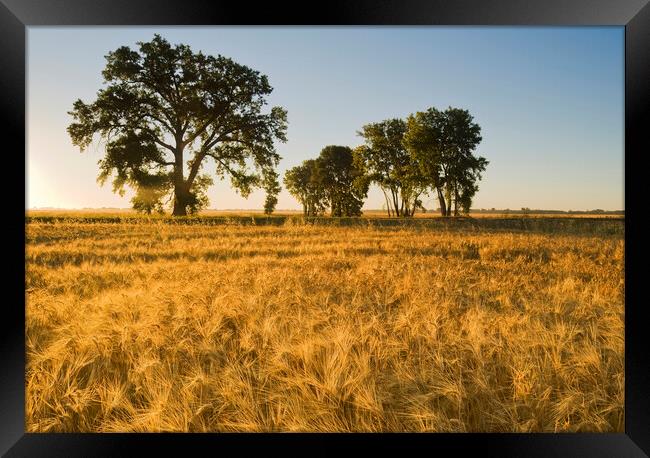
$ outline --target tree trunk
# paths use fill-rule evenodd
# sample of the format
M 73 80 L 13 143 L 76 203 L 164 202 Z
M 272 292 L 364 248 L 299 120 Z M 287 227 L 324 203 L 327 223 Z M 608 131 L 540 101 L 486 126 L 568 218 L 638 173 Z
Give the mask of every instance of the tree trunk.
M 187 216 L 187 207 L 188 203 L 187 194 L 188 194 L 185 190 L 183 185 L 176 185 L 174 192 L 175 196 L 174 199 L 173 216 Z
M 174 153 L 175 158 L 174 171 L 174 202 L 172 216 L 187 216 L 187 195 L 183 169 L 183 149 L 179 145 L 181 139 L 177 134 L 176 139 L 176 149 Z
M 451 191 L 448 186 L 446 186 L 445 193 L 445 199 L 447 203 L 446 214 L 447 217 L 451 216 Z
M 404 208 L 403 215 L 405 217 L 410 217 L 411 215 L 411 204 L 409 198 L 407 197 L 402 196 L 402 200 L 404 204 Z
M 189 190 L 187 185 L 184 181 L 182 177 L 182 171 L 181 175 L 176 177 L 174 188 L 174 199 L 173 216 L 187 216 L 187 208 L 189 201 Z
M 186 203 L 182 200 L 184 199 L 180 199 L 177 197 L 179 196 L 175 197 L 173 211 L 172 216 L 186 216 L 187 214 L 187 210 Z
M 384 188 L 382 188 L 382 191 L 384 194 L 386 202 L 388 215 L 389 219 L 391 216 L 391 210 L 388 197 Z
M 444 196 L 441 189 L 437 187 L 437 191 L 439 200 L 441 216 L 446 216 L 447 212 Z
M 422 193 L 417 193 L 413 199 L 413 203 L 410 216 L 413 217 L 415 214 L 417 208 L 416 205 L 417 201 L 418 203 L 419 196 Z
M 393 197 L 394 211 L 396 216 L 398 217 L 400 216 L 399 199 L 397 194 L 397 190 L 391 189 L 392 199 Z

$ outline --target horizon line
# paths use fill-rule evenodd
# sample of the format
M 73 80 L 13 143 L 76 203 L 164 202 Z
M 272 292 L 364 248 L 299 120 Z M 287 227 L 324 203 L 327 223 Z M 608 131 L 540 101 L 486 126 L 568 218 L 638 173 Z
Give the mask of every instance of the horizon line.
M 513 212 L 520 212 L 524 211 L 531 212 L 560 212 L 564 213 L 587 212 L 625 212 L 625 209 L 621 209 L 609 210 L 600 208 L 586 209 L 577 209 L 565 210 L 537 208 L 495 208 L 472 208 L 469 212 L 501 212 L 506 211 Z M 25 211 L 34 210 L 114 210 L 137 211 L 130 207 L 58 207 L 46 206 L 44 207 L 34 207 L 26 208 Z M 213 211 L 257 211 L 264 212 L 263 208 L 226 208 L 222 209 L 214 208 L 205 208 L 198 212 Z M 288 211 L 303 211 L 299 208 L 287 208 L 283 209 L 275 209 L 273 213 Z M 371 212 L 386 212 L 386 209 L 378 208 L 374 209 L 362 209 L 362 211 Z M 435 213 L 440 209 L 426 209 L 426 213 Z

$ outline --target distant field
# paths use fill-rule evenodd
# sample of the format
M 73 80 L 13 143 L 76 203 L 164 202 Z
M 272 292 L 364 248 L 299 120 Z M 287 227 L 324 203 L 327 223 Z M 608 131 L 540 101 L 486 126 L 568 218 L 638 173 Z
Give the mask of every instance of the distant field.
M 26 224 L 39 223 L 57 224 L 61 223 L 106 224 L 158 224 L 181 225 L 275 226 L 280 227 L 297 226 L 374 227 L 416 228 L 420 229 L 445 230 L 542 233 L 560 233 L 580 235 L 623 235 L 625 222 L 624 217 L 555 217 L 546 215 L 538 217 L 519 216 L 505 217 L 458 217 L 446 218 L 440 217 L 418 218 L 356 217 L 332 218 L 327 216 L 315 217 L 303 217 L 300 213 L 265 215 L 261 212 L 248 214 L 235 212 L 231 213 L 226 212 L 184 217 L 171 217 L 167 215 L 157 215 L 147 216 L 131 212 L 63 212 L 27 212 L 26 217 Z
M 69 210 L 31 209 L 26 211 L 26 216 L 79 217 L 99 216 L 130 217 L 148 217 L 129 209 L 91 209 Z M 469 215 L 473 218 L 607 218 L 624 219 L 624 214 L 550 213 L 533 213 L 526 214 L 495 211 L 497 212 L 473 212 Z M 200 212 L 199 217 L 228 216 L 262 216 L 264 211 L 258 210 L 205 210 Z M 370 218 L 388 218 L 385 210 L 364 210 L 363 217 Z M 296 210 L 278 210 L 272 216 L 301 216 L 303 212 Z M 419 212 L 414 215 L 415 218 L 442 218 L 438 212 L 430 212 L 424 213 Z
M 103 220 L 87 214 L 28 214 L 26 229 L 26 430 L 31 432 L 64 431 L 550 431 L 624 432 L 624 221 L 528 218 L 509 223 L 506 218 L 476 224 L 470 220 L 419 224 L 367 223 L 368 219 L 306 220 L 294 215 L 270 221 L 247 215 L 207 215 L 218 219 L 194 219 L 194 224 L 170 224 L 169 218 Z

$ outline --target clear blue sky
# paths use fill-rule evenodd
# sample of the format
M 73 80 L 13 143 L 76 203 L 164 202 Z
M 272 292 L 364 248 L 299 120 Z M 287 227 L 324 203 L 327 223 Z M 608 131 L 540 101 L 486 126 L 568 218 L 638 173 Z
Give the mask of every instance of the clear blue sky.
M 433 106 L 443 109 L 450 106 L 468 109 L 481 126 L 483 139 L 476 152 L 490 161 L 474 203 L 475 208 L 624 209 L 624 27 L 115 27 L 28 27 L 28 89 L 27 208 L 129 207 L 130 193 L 123 197 L 112 193 L 110 183 L 101 188 L 95 181 L 102 152 L 96 145 L 82 154 L 72 145 L 65 128 L 72 120 L 67 114 L 77 97 L 90 103 L 101 86 L 106 53 L 120 46 L 150 40 L 158 32 L 172 43 L 188 43 L 195 51 L 228 56 L 267 75 L 274 89 L 268 104 L 288 109 L 288 142 L 276 146 L 282 157 L 280 172 L 318 155 L 321 148 L 330 144 L 355 146 L 362 143 L 356 133 L 363 124 L 412 113 Z M 245 200 L 229 188 L 227 181 L 218 181 L 210 190 L 210 209 L 262 208 L 263 193 L 258 191 Z M 371 189 L 364 208 L 381 208 L 384 198 L 377 189 Z M 278 209 L 300 208 L 298 204 L 284 189 L 279 198 Z M 437 206 L 432 196 L 423 203 L 430 208 Z

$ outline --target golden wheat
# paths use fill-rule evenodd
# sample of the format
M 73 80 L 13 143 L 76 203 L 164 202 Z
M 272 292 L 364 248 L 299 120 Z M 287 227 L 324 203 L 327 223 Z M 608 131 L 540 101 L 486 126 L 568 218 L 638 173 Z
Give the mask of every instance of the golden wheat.
M 624 243 L 622 238 L 553 234 L 469 232 L 406 228 L 302 226 L 260 227 L 170 225 L 155 221 L 143 224 L 30 223 L 27 227 L 26 269 L 26 429 L 32 432 L 77 431 L 492 431 L 624 431 Z

